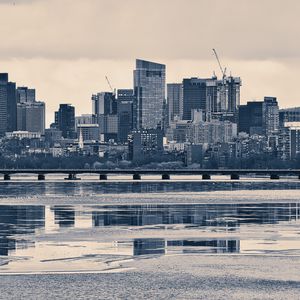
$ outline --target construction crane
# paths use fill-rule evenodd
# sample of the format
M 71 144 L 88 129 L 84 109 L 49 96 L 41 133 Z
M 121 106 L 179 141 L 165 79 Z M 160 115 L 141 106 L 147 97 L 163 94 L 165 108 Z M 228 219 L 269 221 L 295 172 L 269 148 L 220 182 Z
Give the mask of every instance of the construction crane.
M 221 71 L 223 80 L 225 79 L 226 75 L 226 67 L 223 69 L 221 64 L 217 53 L 215 49 L 214 48 L 212 49 L 215 56 L 217 60 L 219 67 Z
M 107 76 L 105 76 L 107 82 L 110 88 L 110 89 L 114 95 L 116 93 L 116 89 L 113 89 L 113 88 Z

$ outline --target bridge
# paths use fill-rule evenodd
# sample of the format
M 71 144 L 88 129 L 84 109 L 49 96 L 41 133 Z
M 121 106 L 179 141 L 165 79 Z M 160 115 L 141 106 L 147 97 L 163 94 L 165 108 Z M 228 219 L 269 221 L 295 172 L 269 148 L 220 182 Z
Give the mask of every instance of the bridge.
M 296 176 L 300 180 L 300 169 L 142 169 L 136 168 L 134 169 L 110 169 L 112 170 L 104 169 L 0 169 L 0 174 L 2 174 L 4 180 L 10 180 L 13 175 L 32 174 L 37 175 L 37 180 L 45 180 L 47 174 L 66 174 L 66 180 L 77 180 L 81 178 L 76 177 L 81 174 L 98 175 L 100 180 L 107 180 L 109 175 L 131 175 L 133 180 L 141 180 L 143 175 L 160 175 L 163 180 L 170 180 L 172 175 L 194 175 L 199 176 L 199 179 L 208 180 L 214 175 L 226 175 L 233 180 L 238 180 L 242 176 L 249 176 L 253 177 L 258 176 L 268 176 L 272 179 L 280 179 L 280 176 Z

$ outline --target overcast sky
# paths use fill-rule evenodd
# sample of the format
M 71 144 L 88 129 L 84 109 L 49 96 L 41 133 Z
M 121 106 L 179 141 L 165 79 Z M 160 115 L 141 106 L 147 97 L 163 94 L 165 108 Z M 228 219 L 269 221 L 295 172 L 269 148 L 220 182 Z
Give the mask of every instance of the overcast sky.
M 46 102 L 47 112 L 47 124 L 53 121 L 53 113 L 60 103 L 70 103 L 76 106 L 76 115 L 83 113 L 91 113 L 91 94 L 102 91 L 110 91 L 104 76 L 109 77 L 114 88 L 133 88 L 133 72 L 136 57 L 167 64 L 167 82 L 181 82 L 183 77 L 209 77 L 215 71 L 220 76 L 218 65 L 212 53 L 212 48 L 216 48 L 222 63 L 233 75 L 242 77 L 241 101 L 258 100 L 265 96 L 277 96 L 281 107 L 300 106 L 300 92 L 297 81 L 300 77 L 300 0 L 293 0 L 225 0 L 99 0 L 0 0 L 0 72 L 9 72 L 10 79 L 18 84 L 36 88 L 38 98 Z

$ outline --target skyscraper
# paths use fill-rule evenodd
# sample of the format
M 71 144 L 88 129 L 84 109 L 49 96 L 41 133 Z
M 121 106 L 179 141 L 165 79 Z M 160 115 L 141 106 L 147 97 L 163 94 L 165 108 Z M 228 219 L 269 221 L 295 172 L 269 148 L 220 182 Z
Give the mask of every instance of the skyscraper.
M 99 129 L 102 142 L 103 141 L 117 140 L 118 128 L 117 104 L 117 102 L 115 98 L 115 94 L 110 92 L 101 92 L 96 94 L 92 95 L 92 108 L 97 124 L 99 124 Z
M 256 134 L 269 136 L 279 131 L 279 109 L 277 99 L 274 97 L 264 97 L 264 101 L 257 101 L 247 102 L 247 105 L 241 105 L 239 108 L 239 132 L 245 132 L 251 135 Z
M 118 141 L 122 143 L 126 143 L 128 139 L 128 135 L 133 128 L 132 112 L 132 108 L 134 99 L 134 96 L 133 89 L 119 89 L 117 93 L 117 104 L 118 126 Z
M 183 79 L 183 120 L 191 120 L 191 113 L 192 109 L 200 109 L 205 112 L 207 121 L 210 121 L 211 119 L 228 120 L 236 122 L 237 120 L 237 113 L 240 102 L 240 91 L 241 81 L 239 77 L 235 77 L 229 76 L 219 81 L 215 75 L 211 78 L 204 78 L 206 79 L 197 78 Z
M 38 132 L 42 134 L 44 134 L 45 130 L 45 103 L 43 102 L 38 102 L 34 102 L 22 103 L 18 103 L 17 106 L 17 130 L 21 131 Z
M 101 93 L 94 94 L 91 99 L 92 101 L 92 111 L 96 118 L 101 115 L 114 114 L 116 114 L 117 109 L 117 105 L 114 94 L 110 92 L 99 92 Z
M 264 133 L 268 136 L 272 134 L 272 133 L 276 133 L 279 129 L 279 108 L 278 103 L 276 97 L 264 97 L 263 111 L 264 117 Z
M 35 94 L 35 89 L 30 89 L 27 87 L 18 87 L 17 90 L 17 102 L 20 103 L 31 103 L 36 101 Z
M 75 138 L 76 135 L 75 130 L 75 108 L 69 104 L 60 104 L 59 109 L 55 114 L 55 123 L 58 129 L 62 131 L 62 136 L 65 138 Z
M 263 133 L 263 126 L 264 122 L 263 113 L 263 101 L 250 101 L 245 105 L 241 105 L 239 108 L 239 113 L 238 128 L 239 132 L 245 132 L 251 135 L 257 134 L 258 135 L 262 135 Z
M 27 87 L 18 87 L 16 91 L 17 97 L 17 130 L 21 131 L 38 132 L 44 135 L 45 127 L 45 103 L 40 101 L 36 101 L 35 94 L 35 89 L 30 89 Z
M 206 111 L 206 106 L 207 108 L 206 101 L 207 101 L 206 94 L 206 79 L 192 78 L 188 79 L 183 79 L 183 120 L 191 120 L 191 113 L 193 109 L 200 109 L 204 111 Z
M 183 87 L 181 83 L 169 83 L 171 84 L 167 84 L 167 99 L 169 123 L 175 119 L 177 117 L 182 120 L 183 110 Z
M 135 129 L 155 129 L 162 126 L 163 120 L 163 109 L 165 97 L 165 75 L 166 69 L 165 65 L 153 62 L 137 59 L 136 62 L 136 68 L 134 71 L 134 90 L 133 119 Z
M 8 81 L 8 73 L 0 73 L 0 136 L 3 136 L 7 132 L 16 130 L 17 123 L 16 114 L 17 109 L 16 106 L 16 87 L 15 83 Z

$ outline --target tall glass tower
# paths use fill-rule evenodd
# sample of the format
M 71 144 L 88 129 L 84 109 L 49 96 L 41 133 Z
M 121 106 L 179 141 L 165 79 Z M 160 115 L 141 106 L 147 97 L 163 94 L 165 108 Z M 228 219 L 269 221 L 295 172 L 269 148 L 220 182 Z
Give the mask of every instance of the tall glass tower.
M 165 77 L 166 67 L 165 65 L 148 61 L 137 59 L 136 62 L 136 68 L 134 71 L 134 92 L 133 115 L 133 124 L 135 129 L 155 129 L 163 126 L 163 109 L 165 98 Z

